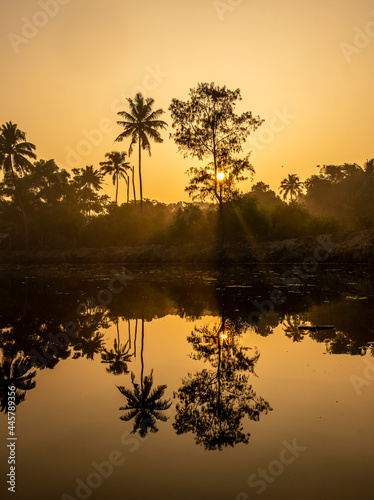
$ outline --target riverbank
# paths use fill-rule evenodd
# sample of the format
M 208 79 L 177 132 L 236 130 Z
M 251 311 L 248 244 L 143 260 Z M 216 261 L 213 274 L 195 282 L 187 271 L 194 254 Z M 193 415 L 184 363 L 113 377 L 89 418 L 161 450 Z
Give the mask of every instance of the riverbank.
M 246 243 L 228 246 L 221 252 L 213 245 L 190 244 L 181 246 L 147 245 L 132 247 L 83 248 L 73 249 L 32 251 L 28 253 L 21 251 L 8 252 L 4 250 L 0 252 L 0 264 L 6 265 L 19 264 L 36 265 L 41 264 L 132 263 L 141 264 L 150 263 L 161 264 L 216 263 L 221 262 L 233 264 L 240 263 L 288 263 L 301 262 L 305 259 L 315 257 L 316 251 L 325 256 L 322 261 L 341 263 L 373 263 L 374 247 L 374 230 L 340 233 L 315 237 L 297 238 L 279 241 L 266 242 Z

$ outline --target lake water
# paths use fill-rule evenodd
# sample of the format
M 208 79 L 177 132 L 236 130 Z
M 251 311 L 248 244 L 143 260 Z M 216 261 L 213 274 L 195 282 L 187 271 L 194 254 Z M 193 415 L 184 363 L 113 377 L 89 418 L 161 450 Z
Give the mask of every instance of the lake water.
M 368 499 L 373 497 L 372 474 L 374 462 L 374 328 L 373 321 L 374 287 L 369 267 L 321 267 L 312 274 L 292 265 L 228 269 L 224 270 L 138 267 L 115 265 L 108 267 L 76 267 L 3 270 L 0 279 L 1 402 L 0 429 L 2 496 L 24 500 L 85 499 L 267 500 Z M 16 386 L 16 494 L 7 492 L 9 444 L 7 393 L 9 384 Z

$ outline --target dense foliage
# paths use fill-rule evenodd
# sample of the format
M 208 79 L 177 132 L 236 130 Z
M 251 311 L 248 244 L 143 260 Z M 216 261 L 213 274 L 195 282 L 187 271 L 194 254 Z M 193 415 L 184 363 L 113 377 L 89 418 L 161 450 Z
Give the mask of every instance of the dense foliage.
M 88 174 L 96 174 L 93 168 L 76 169 L 71 173 L 59 169 L 54 160 L 35 162 L 28 172 L 18 176 L 17 187 L 27 214 L 30 249 L 47 249 L 83 247 L 130 246 L 153 243 L 162 244 L 215 243 L 218 231 L 218 209 L 215 203 L 186 203 L 166 204 L 149 200 L 144 200 L 143 217 L 133 200 L 119 206 L 106 195 L 100 194 L 100 184 L 85 182 Z M 359 230 L 374 227 L 374 211 L 372 203 L 374 192 L 374 175 L 371 169 L 372 162 L 368 162 L 363 168 L 356 165 L 328 166 L 321 167 L 318 175 L 314 175 L 305 181 L 304 194 L 299 195 L 297 201 L 286 202 L 262 182 L 253 185 L 251 191 L 230 197 L 224 204 L 225 242 L 230 243 L 245 241 L 265 241 L 335 232 L 341 230 Z M 11 177 L 6 172 L 0 186 L 0 232 L 3 236 L 2 248 L 24 249 L 24 236 L 22 215 Z
M 228 244 L 244 242 L 279 240 L 337 232 L 343 230 L 362 230 L 374 227 L 374 159 L 366 161 L 364 166 L 352 164 L 318 166 L 319 172 L 303 181 L 295 174 L 289 174 L 281 182 L 278 194 L 262 181 L 254 184 L 249 192 L 242 193 L 239 184 L 255 173 L 249 154 L 241 158 L 242 147 L 249 133 L 262 125 L 262 120 L 248 112 L 237 115 L 234 107 L 241 98 L 239 89 L 233 91 L 211 84 L 200 84 L 190 91 L 190 100 L 185 102 L 173 99 L 170 108 L 173 121 L 173 137 L 179 148 L 186 156 L 206 160 L 204 166 L 193 166 L 188 170 L 189 182 L 185 190 L 193 201 L 168 204 L 142 198 L 140 156 L 142 148 L 151 151 L 148 136 L 157 142 L 162 142 L 158 129 L 166 128 L 166 123 L 159 120 L 163 110 L 152 111 L 153 99 L 145 100 L 139 93 L 134 100 L 128 99 L 131 113 L 124 111 L 119 113 L 125 120 L 118 123 L 125 128 L 117 139 L 131 138 L 129 155 L 135 143 L 139 145 L 139 175 L 137 181 L 125 151 L 108 152 L 98 168 L 92 165 L 74 169 L 70 172 L 59 168 L 54 160 L 37 159 L 34 145 L 26 140 L 26 134 L 15 124 L 8 122 L 0 127 L 0 169 L 3 175 L 0 185 L 0 249 L 67 249 L 85 247 L 131 246 L 150 244 L 178 245 L 191 243 Z M 103 193 L 104 176 L 110 176 L 115 188 L 115 202 Z M 126 190 L 126 203 L 118 205 L 118 187 Z M 136 196 L 136 182 L 138 182 L 140 197 Z

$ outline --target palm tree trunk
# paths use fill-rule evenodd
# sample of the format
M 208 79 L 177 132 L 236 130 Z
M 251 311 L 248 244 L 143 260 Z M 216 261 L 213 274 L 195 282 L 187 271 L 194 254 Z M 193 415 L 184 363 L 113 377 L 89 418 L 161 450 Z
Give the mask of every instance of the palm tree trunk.
M 118 206 L 118 196 L 119 180 L 119 176 L 117 172 L 116 177 L 116 197 L 115 202 Z
M 135 326 L 134 341 L 134 355 L 136 359 L 136 346 L 137 338 L 138 322 L 138 318 L 136 318 Z
M 120 348 L 120 343 L 119 328 L 119 321 L 117 316 L 116 321 L 117 334 L 118 344 L 118 351 Z
M 129 187 L 130 179 L 128 174 L 126 174 L 127 176 L 127 203 L 129 203 Z
M 142 394 L 143 392 L 143 382 L 144 364 L 144 356 L 143 358 L 144 350 L 144 313 L 142 309 L 142 320 L 141 318 L 142 324 L 142 328 L 141 332 L 142 336 L 141 349 L 141 384 Z
M 140 137 L 139 139 L 139 176 L 140 194 L 140 201 L 141 211 L 141 215 L 143 215 L 143 198 L 142 183 L 141 164 L 141 146 Z
M 23 219 L 24 230 L 25 236 L 25 248 L 28 253 L 29 247 L 29 242 L 28 225 L 27 218 L 23 203 L 19 192 L 15 174 L 13 168 L 12 164 L 10 169 L 13 183 L 15 190 L 15 195 L 17 199 L 19 207 L 21 211 Z
M 133 187 L 134 203 L 136 207 L 136 201 L 137 203 L 136 196 L 135 184 L 134 173 L 134 165 L 132 168 L 132 183 Z

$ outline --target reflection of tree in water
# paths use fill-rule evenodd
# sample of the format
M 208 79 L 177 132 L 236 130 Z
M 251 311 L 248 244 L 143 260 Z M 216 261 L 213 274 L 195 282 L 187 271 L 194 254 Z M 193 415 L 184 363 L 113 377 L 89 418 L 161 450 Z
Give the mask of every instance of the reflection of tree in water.
M 7 412 L 8 398 L 8 387 L 13 385 L 16 389 L 15 396 L 15 404 L 17 405 L 25 400 L 26 391 L 34 388 L 36 384 L 33 379 L 36 374 L 36 370 L 30 371 L 29 369 L 31 366 L 30 361 L 23 357 L 21 353 L 18 353 L 15 358 L 6 357 L 3 355 L 0 367 L 0 411 L 5 413 Z
M 98 332 L 103 328 L 108 328 L 108 319 L 105 313 L 105 309 L 94 307 L 89 307 L 87 311 L 86 315 L 80 316 L 78 320 L 79 328 L 79 332 L 77 336 L 72 339 L 72 343 L 74 351 L 73 359 L 77 359 L 81 357 L 85 357 L 88 359 L 93 360 L 95 354 L 99 354 L 103 350 L 104 334 Z
M 361 340 L 353 338 L 348 334 L 344 332 L 332 330 L 323 330 L 310 333 L 310 338 L 318 342 L 325 342 L 327 354 L 347 354 L 357 356 L 357 355 L 361 356 L 365 355 L 368 349 L 370 349 L 371 354 L 374 355 L 373 347 L 371 341 L 366 344 Z
M 119 418 L 124 421 L 134 420 L 133 433 L 139 432 L 139 436 L 143 437 L 149 432 L 153 433 L 157 432 L 156 421 L 166 422 L 168 418 L 163 412 L 171 406 L 170 400 L 163 400 L 162 398 L 165 392 L 167 385 L 162 385 L 158 386 L 152 390 L 153 382 L 153 369 L 149 376 L 145 376 L 142 380 L 141 385 L 135 382 L 135 374 L 131 372 L 131 380 L 134 390 L 132 391 L 122 386 L 118 386 L 119 391 L 126 399 L 126 405 L 119 409 L 129 412 Z
M 299 342 L 303 340 L 306 332 L 298 329 L 302 323 L 302 317 L 297 314 L 292 316 L 287 314 L 283 322 L 283 328 L 285 335 L 289 338 L 294 342 Z
M 145 437 L 148 432 L 155 433 L 159 430 L 156 426 L 157 420 L 165 422 L 169 419 L 163 412 L 170 408 L 171 404 L 170 400 L 162 399 L 167 387 L 166 385 L 160 385 L 153 389 L 153 369 L 149 376 L 144 376 L 144 316 L 142 310 L 141 329 L 141 368 L 140 385 L 135 382 L 135 374 L 131 372 L 131 379 L 133 390 L 127 388 L 123 386 L 117 386 L 122 395 L 126 398 L 126 405 L 119 409 L 128 412 L 120 417 L 121 420 L 128 421 L 134 419 L 134 423 L 132 433 L 139 432 L 140 437 Z
M 119 324 L 119 319 L 117 316 L 116 319 L 117 339 L 114 339 L 114 344 L 113 349 L 108 350 L 104 348 L 101 354 L 102 362 L 110 365 L 106 370 L 110 373 L 112 373 L 115 375 L 125 374 L 130 373 L 127 366 L 128 362 L 130 362 L 133 355 L 130 351 L 131 349 L 131 339 L 130 322 L 128 319 L 128 340 L 125 345 L 121 345 L 120 341 Z
M 214 369 L 204 369 L 183 379 L 182 386 L 174 395 L 180 401 L 177 405 L 177 412 L 173 426 L 178 435 L 191 432 L 195 435 L 196 444 L 201 444 L 208 450 L 221 450 L 225 446 L 233 446 L 239 443 L 248 443 L 250 434 L 245 432 L 242 423 L 243 418 L 247 416 L 251 420 L 258 421 L 262 412 L 266 413 L 272 410 L 269 404 L 262 398 L 256 395 L 249 381 L 250 375 L 254 373 L 254 366 L 260 355 L 256 352 L 253 357 L 248 357 L 246 353 L 248 349 L 238 344 L 237 333 L 234 323 L 223 320 L 220 325 L 216 325 L 211 328 L 204 326 L 200 328 L 196 326 L 188 340 L 194 347 L 193 359 L 208 361 Z

